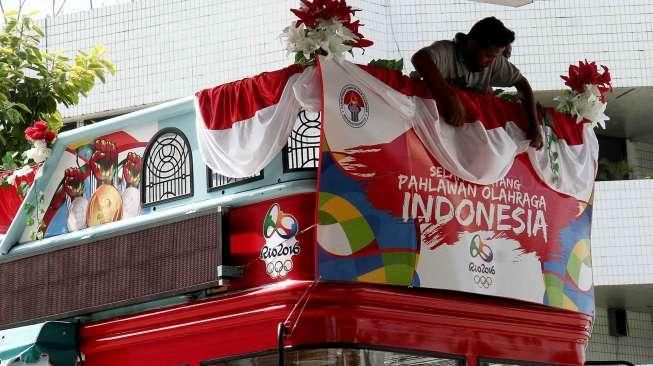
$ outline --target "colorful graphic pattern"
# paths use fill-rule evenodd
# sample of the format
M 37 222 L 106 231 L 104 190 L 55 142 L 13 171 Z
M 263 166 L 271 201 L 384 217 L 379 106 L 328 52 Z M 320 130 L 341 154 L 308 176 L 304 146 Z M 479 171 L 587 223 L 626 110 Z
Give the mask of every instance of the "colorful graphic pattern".
M 318 242 L 329 241 L 329 246 L 322 245 L 318 246 L 318 260 L 320 267 L 320 276 L 326 279 L 339 280 L 351 280 L 374 283 L 402 285 L 419 284 L 415 269 L 418 256 L 417 249 L 416 231 L 412 222 L 404 222 L 384 211 L 375 209 L 366 199 L 361 184 L 342 172 L 332 159 L 330 154 L 323 154 L 321 177 L 321 187 L 330 187 L 336 184 L 342 189 L 339 195 L 322 190 L 319 197 L 318 218 Z

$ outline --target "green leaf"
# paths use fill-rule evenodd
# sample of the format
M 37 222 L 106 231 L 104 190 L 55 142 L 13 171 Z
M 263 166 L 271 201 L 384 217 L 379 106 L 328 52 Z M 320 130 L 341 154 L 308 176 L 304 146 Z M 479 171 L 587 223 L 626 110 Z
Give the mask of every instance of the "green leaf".
M 18 188 L 18 193 L 23 196 L 26 194 L 29 189 L 30 186 L 25 182 L 21 182 L 20 186 Z
M 54 113 L 43 115 L 41 116 L 43 120 L 47 123 L 49 129 L 53 131 L 57 132 L 62 128 L 64 123 L 63 118 L 63 117 L 59 111 L 52 112 Z
M 21 103 L 10 103 L 12 104 L 12 108 L 16 109 L 20 109 L 23 112 L 27 113 L 31 113 L 31 111 L 25 104 Z
M 105 68 L 109 71 L 111 75 L 115 75 L 116 70 L 114 64 L 110 61 L 107 59 L 100 59 L 100 61 Z
M 308 65 L 310 64 L 310 60 L 306 59 L 306 58 L 302 52 L 299 52 L 295 53 L 295 64 L 304 65 Z
M 38 25 L 34 24 L 32 28 L 39 36 L 44 37 L 45 35 L 45 34 L 41 28 Z
M 13 170 L 17 168 L 18 166 L 15 160 L 15 156 L 16 154 L 14 151 L 13 153 L 8 151 L 5 154 L 2 158 L 2 166 L 3 170 Z
M 400 71 L 404 70 L 403 69 L 403 59 L 394 60 L 386 59 L 372 59 L 374 60 L 370 61 L 368 65 L 371 66 L 383 68 L 391 70 Z
M 94 72 L 95 76 L 103 83 L 107 82 L 106 81 L 105 76 L 104 78 L 104 73 L 100 70 L 95 69 Z

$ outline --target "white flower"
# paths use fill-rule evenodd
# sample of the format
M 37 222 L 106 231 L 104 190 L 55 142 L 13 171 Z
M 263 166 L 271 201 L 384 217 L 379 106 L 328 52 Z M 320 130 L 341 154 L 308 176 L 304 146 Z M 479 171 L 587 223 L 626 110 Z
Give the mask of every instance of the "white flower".
M 343 43 L 342 41 L 334 39 L 330 39 L 328 45 L 328 51 L 329 55 L 333 55 L 333 57 L 337 59 L 341 59 L 343 58 L 345 53 L 350 51 L 352 48 L 351 46 Z
M 326 34 L 331 38 L 338 38 L 344 42 L 349 41 L 356 41 L 356 36 L 338 20 L 333 19 L 331 20 L 319 20 L 317 29 L 323 29 Z
M 303 53 L 306 59 L 309 59 L 311 54 L 315 52 L 319 47 L 319 46 L 315 39 L 308 36 L 310 32 L 302 23 L 298 28 L 295 21 L 290 26 L 285 28 L 281 37 L 286 39 L 287 44 L 286 48 L 288 52 L 299 52 Z
M 33 147 L 24 153 L 27 158 L 32 160 L 36 163 L 40 163 L 46 160 L 51 153 L 51 149 L 47 147 L 47 142 L 44 140 L 34 140 L 33 143 Z
M 575 105 L 575 111 L 578 116 L 577 121 L 578 122 L 584 118 L 590 121 L 595 128 L 598 125 L 605 129 L 605 121 L 610 119 L 604 114 L 607 104 L 600 100 L 600 93 L 596 87 L 592 85 L 585 85 L 585 89 L 584 92 L 577 95 Z
M 604 114 L 607 104 L 600 100 L 601 95 L 599 89 L 594 85 L 587 84 L 582 94 L 567 90 L 562 95 L 554 99 L 558 104 L 556 108 L 559 111 L 570 114 L 577 117 L 577 123 L 579 123 L 584 119 L 590 121 L 593 127 L 600 126 L 605 129 L 605 121 L 610 119 Z
M 358 38 L 337 19 L 332 19 L 328 20 L 320 20 L 317 24 L 315 28 L 307 28 L 304 23 L 297 27 L 294 21 L 289 27 L 285 28 L 282 34 L 282 38 L 285 38 L 287 43 L 286 47 L 287 51 L 292 52 L 302 53 L 307 60 L 317 51 L 321 50 L 325 53 L 327 58 L 332 58 L 341 59 L 345 52 L 349 52 L 352 48 L 351 44 L 355 42 Z

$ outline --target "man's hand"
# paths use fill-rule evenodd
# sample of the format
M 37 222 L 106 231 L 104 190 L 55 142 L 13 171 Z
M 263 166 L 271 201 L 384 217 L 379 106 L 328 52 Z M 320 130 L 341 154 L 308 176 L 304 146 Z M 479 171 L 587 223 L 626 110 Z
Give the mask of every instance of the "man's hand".
M 464 107 L 459 98 L 453 91 L 452 93 L 442 97 L 437 100 L 443 108 L 442 109 L 442 115 L 446 123 L 455 126 L 462 126 L 465 121 L 465 111 Z
M 527 138 L 531 140 L 530 146 L 538 150 L 540 150 L 543 146 L 543 138 L 541 132 L 539 128 L 539 122 L 535 121 L 531 121 L 529 124 L 527 134 Z

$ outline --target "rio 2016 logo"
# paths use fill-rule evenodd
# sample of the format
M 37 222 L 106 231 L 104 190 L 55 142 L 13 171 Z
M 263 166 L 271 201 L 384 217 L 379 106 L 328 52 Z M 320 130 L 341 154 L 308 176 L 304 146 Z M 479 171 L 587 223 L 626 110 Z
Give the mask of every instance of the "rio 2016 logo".
M 476 257 L 480 257 L 484 261 L 488 263 L 492 261 L 494 256 L 492 248 L 483 241 L 477 233 L 472 239 L 470 243 L 470 255 L 475 258 Z
M 260 252 L 260 258 L 265 264 L 267 274 L 273 278 L 285 277 L 293 268 L 293 262 L 292 257 L 299 254 L 301 250 L 299 243 L 295 237 L 298 233 L 299 227 L 297 220 L 292 214 L 285 213 L 281 210 L 279 205 L 275 203 L 268 209 L 263 222 L 263 235 L 266 241 Z
M 494 258 L 494 254 L 492 249 L 485 241 L 481 239 L 480 235 L 477 234 L 472 237 L 470 244 L 470 256 L 473 258 L 479 258 L 486 263 L 477 264 L 479 263 L 469 262 L 468 271 L 474 274 L 473 279 L 475 284 L 480 288 L 489 289 L 494 283 L 495 268 L 494 264 L 490 265 Z

